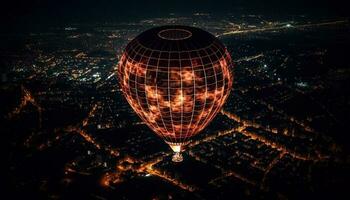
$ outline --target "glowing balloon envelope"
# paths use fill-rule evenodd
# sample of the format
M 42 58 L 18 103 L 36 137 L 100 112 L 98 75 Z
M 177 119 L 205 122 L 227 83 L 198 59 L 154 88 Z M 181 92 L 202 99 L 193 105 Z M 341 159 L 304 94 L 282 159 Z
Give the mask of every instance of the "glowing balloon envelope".
M 224 104 L 232 87 L 233 78 L 231 70 L 232 66 L 232 60 L 224 45 L 215 37 L 209 33 L 197 28 L 185 26 L 163 26 L 150 29 L 140 34 L 127 45 L 118 65 L 118 76 L 122 91 L 128 102 L 141 119 L 174 150 L 173 162 L 182 162 L 181 151 L 184 145 L 188 144 L 191 138 L 205 128 L 218 112 Z

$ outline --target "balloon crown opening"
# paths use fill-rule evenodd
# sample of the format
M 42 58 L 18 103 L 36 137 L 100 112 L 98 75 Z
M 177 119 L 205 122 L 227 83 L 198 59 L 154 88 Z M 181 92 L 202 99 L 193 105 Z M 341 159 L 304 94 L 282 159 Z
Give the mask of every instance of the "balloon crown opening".
M 193 34 L 189 31 L 184 29 L 165 29 L 160 31 L 159 30 L 158 35 L 159 37 L 166 40 L 182 40 L 190 38 L 192 35 Z

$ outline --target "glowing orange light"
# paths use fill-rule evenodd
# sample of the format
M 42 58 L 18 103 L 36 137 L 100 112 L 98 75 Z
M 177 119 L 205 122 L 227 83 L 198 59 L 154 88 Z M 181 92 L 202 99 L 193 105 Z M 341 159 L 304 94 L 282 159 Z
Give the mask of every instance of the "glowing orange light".
M 118 67 L 118 76 L 122 90 L 128 102 L 135 111 L 146 124 L 169 144 L 178 154 L 181 150 L 182 145 L 187 144 L 191 138 L 205 128 L 208 124 L 216 115 L 226 101 L 232 86 L 233 78 L 231 71 L 232 65 L 231 57 L 222 43 L 212 35 L 198 28 L 182 26 L 163 26 L 146 31 L 138 36 L 128 44 L 125 51 L 121 57 Z M 178 157 L 178 162 L 182 159 Z

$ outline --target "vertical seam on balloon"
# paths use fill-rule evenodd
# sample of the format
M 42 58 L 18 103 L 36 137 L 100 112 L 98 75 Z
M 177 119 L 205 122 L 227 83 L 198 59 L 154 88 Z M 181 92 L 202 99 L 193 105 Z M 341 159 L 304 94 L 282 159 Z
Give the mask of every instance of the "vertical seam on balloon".
M 129 95 L 131 95 L 130 80 L 131 69 L 127 70 L 127 71 L 129 79 L 128 77 L 128 84 L 126 89 L 124 85 L 123 86 L 123 90 L 127 90 L 128 90 L 128 94 L 127 91 L 124 92 L 127 93 L 127 97 Z M 133 104 L 129 98 L 126 98 L 130 106 L 135 110 L 135 107 L 134 109 Z M 130 59 L 129 55 L 126 59 L 126 62 L 124 67 L 124 69 L 129 62 L 129 57 Z M 142 116 L 141 116 L 135 111 L 138 116 L 142 119 L 143 119 Z M 133 43 L 133 47 L 135 46 Z M 124 71 L 126 71 L 125 69 Z
M 196 85 L 195 76 L 196 78 L 195 73 L 191 60 L 192 62 L 190 54 L 188 51 L 186 53 L 188 54 L 188 58 L 191 66 L 193 78 L 193 103 L 194 101 L 193 105 L 192 110 L 190 123 L 189 123 L 185 138 L 189 137 L 188 136 L 188 133 L 191 128 L 193 119 L 196 102 L 196 95 L 195 91 L 196 91 L 195 83 Z
M 228 69 L 229 65 L 228 66 L 227 62 L 229 58 L 226 58 L 225 56 L 227 52 L 225 48 L 224 53 L 221 58 L 219 58 L 216 56 L 219 60 L 219 62 L 222 57 L 225 60 L 226 64 L 226 66 L 222 67 L 222 69 L 223 71 L 225 67 L 226 68 Z M 223 73 L 223 89 L 225 93 L 225 83 L 226 85 L 225 78 L 225 73 Z M 220 105 L 221 103 L 222 105 L 221 105 L 218 107 L 216 107 L 218 108 L 214 111 L 217 112 L 217 110 L 222 108 L 223 105 L 223 102 L 226 102 L 222 100 L 224 99 L 221 99 Z M 224 92 L 221 96 L 221 98 L 225 97 L 223 98 L 226 100 L 229 95 L 229 93 L 226 95 L 224 95 Z M 230 88 L 229 84 L 228 86 L 227 84 L 227 90 L 231 89 Z M 212 116 L 209 121 L 211 121 L 213 117 L 214 116 Z M 230 79 L 230 75 L 232 74 L 228 74 L 228 75 Z
M 144 118 L 146 118 L 146 116 L 144 116 L 145 110 L 144 111 L 143 107 L 140 102 L 138 94 L 138 87 L 137 82 L 138 84 L 137 78 L 139 77 L 137 73 L 137 68 L 140 67 L 141 69 L 140 64 L 143 57 L 144 53 L 143 54 L 136 54 L 140 56 L 140 60 L 138 62 L 137 60 L 134 66 L 135 68 L 135 73 L 134 71 L 135 77 L 135 82 L 136 96 L 137 102 L 140 107 L 141 111 L 141 116 L 143 113 Z M 139 49 L 138 53 L 141 51 L 141 47 L 140 50 Z
M 205 93 L 205 98 L 203 107 L 201 111 L 200 116 L 202 115 L 204 110 L 205 110 L 207 95 L 207 89 L 208 91 L 207 85 L 207 81 L 205 69 L 202 58 L 201 57 L 198 52 L 199 51 L 194 52 L 197 54 L 199 59 L 201 60 L 201 64 L 203 71 L 204 75 L 205 87 L 206 88 Z M 194 127 L 193 132 L 196 132 L 196 130 L 198 127 L 198 125 L 201 120 L 198 120 L 195 125 L 195 129 Z M 192 62 L 192 59 L 191 60 Z
M 214 111 L 215 112 L 212 112 L 213 110 L 214 105 L 216 102 L 216 91 L 218 90 L 217 83 L 217 74 L 215 69 L 214 64 L 211 58 L 208 56 L 212 64 L 212 67 L 214 71 L 215 77 L 215 83 L 216 83 L 214 95 L 214 102 L 211 107 L 205 120 L 204 119 L 204 124 L 203 128 L 211 121 L 213 117 L 211 116 L 215 116 L 215 114 L 220 106 L 217 106 L 217 107 Z M 222 92 L 220 99 L 222 98 L 224 94 Z M 207 56 L 208 54 L 207 50 L 203 50 L 207 52 Z M 225 84 L 226 83 L 223 83 L 223 87 Z M 214 46 L 216 45 L 213 42 Z M 219 62 L 220 64 L 220 60 L 218 60 Z M 219 67 L 223 68 L 221 66 Z M 224 69 L 220 69 L 222 70 Z M 220 101 L 219 104 L 220 105 Z
M 144 87 L 146 88 L 147 74 L 148 68 L 148 63 L 150 62 L 151 56 L 153 52 L 153 50 L 152 50 L 148 58 L 147 64 L 146 67 L 145 76 Z M 152 113 L 153 116 L 153 112 L 150 110 L 150 106 L 148 102 L 148 98 L 147 96 L 146 89 L 145 89 L 146 102 L 149 112 Z M 160 132 L 161 131 L 163 130 L 160 130 L 160 127 L 156 121 L 155 123 L 157 127 L 157 130 L 158 128 Z M 162 133 L 162 132 L 158 134 L 161 135 L 162 138 L 165 139 Z M 150 126 L 153 128 L 155 128 L 155 126 Z M 160 114 L 160 109 L 158 109 L 159 111 Z M 145 53 L 147 51 L 146 49 Z M 143 55 L 145 55 L 144 53 Z M 156 130 L 155 132 L 157 132 Z
M 157 106 L 160 113 L 161 119 L 165 129 L 167 132 L 168 134 L 169 132 L 169 130 L 168 130 L 163 118 L 163 116 L 159 106 L 158 95 L 158 86 L 156 82 L 156 92 Z M 157 66 L 156 75 L 156 80 L 157 82 L 158 75 L 158 71 L 159 63 L 161 56 L 161 52 L 160 50 L 159 55 L 157 62 L 157 64 L 156 68 Z M 166 134 L 165 135 L 167 136 L 163 136 L 169 139 L 170 137 Z M 165 46 L 163 45 L 161 49 Z
M 181 62 L 180 53 L 178 53 L 179 63 L 179 70 L 181 89 L 181 94 L 180 94 L 182 99 L 180 100 L 182 100 L 181 107 L 181 127 L 180 138 L 179 136 L 180 140 L 180 144 L 181 143 L 183 139 L 182 140 L 183 126 L 183 114 L 184 108 L 183 110 L 184 104 L 184 94 L 183 89 L 182 74 L 182 67 Z
M 170 111 L 170 116 L 172 128 L 172 134 L 175 135 L 175 142 L 176 140 L 176 135 L 174 130 L 174 126 L 172 116 L 172 105 L 171 107 L 172 102 L 170 92 L 170 53 L 169 51 L 165 51 L 168 52 L 169 56 L 168 54 L 168 96 Z

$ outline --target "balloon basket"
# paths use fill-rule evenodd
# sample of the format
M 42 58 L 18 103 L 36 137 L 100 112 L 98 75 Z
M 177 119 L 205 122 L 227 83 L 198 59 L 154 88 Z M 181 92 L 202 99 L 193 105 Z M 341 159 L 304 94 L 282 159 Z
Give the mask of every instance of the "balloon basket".
M 172 157 L 172 161 L 175 162 L 182 162 L 183 161 L 183 157 L 181 153 L 179 152 L 175 152 Z
M 186 142 L 178 143 L 166 142 L 171 148 L 172 149 L 174 153 L 172 157 L 172 161 L 175 162 L 181 162 L 183 161 L 183 157 L 181 153 L 181 151 L 184 149 L 182 148 L 190 142 L 188 141 Z

